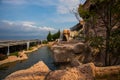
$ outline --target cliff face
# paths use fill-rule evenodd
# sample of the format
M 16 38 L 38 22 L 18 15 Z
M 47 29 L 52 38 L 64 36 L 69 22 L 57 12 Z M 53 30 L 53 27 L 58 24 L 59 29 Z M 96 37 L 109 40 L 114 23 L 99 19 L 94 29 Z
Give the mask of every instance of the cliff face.
M 119 43 L 120 37 L 119 33 L 120 35 L 120 14 L 119 16 L 120 12 L 120 9 L 119 4 L 120 4 L 118 0 L 110 0 L 112 1 L 106 0 L 86 0 L 85 4 L 79 6 L 79 13 L 83 18 L 85 22 L 84 27 L 84 32 L 86 40 L 85 41 L 87 44 L 94 48 L 98 48 L 100 52 L 99 53 L 101 56 L 103 53 L 103 58 L 105 61 L 105 65 L 116 65 L 120 64 L 120 57 L 119 52 L 120 48 Z
M 108 2 L 103 0 L 103 1 L 100 2 L 99 0 L 98 1 L 92 0 L 86 0 L 86 2 L 81 6 L 80 4 L 79 10 L 78 8 L 80 16 L 82 17 L 85 22 L 84 27 L 85 25 L 85 33 L 87 37 L 92 36 L 101 36 L 106 37 L 106 30 L 108 25 L 109 27 L 110 28 L 108 29 L 113 30 L 115 27 L 116 29 L 120 27 L 119 23 L 120 25 L 120 23 L 118 18 L 120 17 L 119 14 L 119 12 L 115 12 L 115 10 L 120 7 L 115 7 L 118 6 L 118 4 L 115 4 L 119 2 L 118 0 L 114 0 L 110 2 L 109 0 Z M 110 16 L 108 13 L 111 11 L 108 9 L 110 5 L 113 7 L 109 8 L 112 10 Z M 111 21 L 111 22 L 108 21 L 112 20 Z M 82 12 L 81 10 L 82 7 Z M 117 8 L 115 9 L 113 8 Z M 84 17 L 83 15 L 84 13 Z M 110 27 L 109 25 L 110 23 Z

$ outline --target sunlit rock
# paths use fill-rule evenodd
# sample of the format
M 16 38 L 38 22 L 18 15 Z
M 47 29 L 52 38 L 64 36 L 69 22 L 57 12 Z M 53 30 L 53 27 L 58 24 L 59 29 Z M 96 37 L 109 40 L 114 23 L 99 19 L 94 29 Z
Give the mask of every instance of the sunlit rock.
M 93 63 L 88 63 L 90 64 L 87 64 L 77 67 L 67 69 L 63 70 L 58 70 L 50 72 L 48 76 L 47 75 L 46 80 L 94 80 L 95 74 L 94 70 L 95 72 L 95 67 Z
M 73 50 L 72 52 L 73 46 L 69 45 L 63 45 L 61 46 L 53 46 L 52 51 L 53 49 L 53 57 L 55 62 L 70 62 L 74 57 Z
M 20 70 L 13 73 L 7 76 L 4 80 L 44 80 L 45 76 L 47 75 L 50 70 L 44 63 L 43 61 L 40 61 L 31 67 L 25 70 Z

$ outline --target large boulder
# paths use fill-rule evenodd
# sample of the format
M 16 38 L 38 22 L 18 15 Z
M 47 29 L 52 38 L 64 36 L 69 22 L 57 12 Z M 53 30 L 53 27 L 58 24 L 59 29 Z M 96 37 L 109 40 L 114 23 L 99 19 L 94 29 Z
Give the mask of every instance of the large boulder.
M 45 76 L 47 75 L 50 70 L 44 63 L 43 61 L 40 61 L 28 69 L 24 70 L 20 70 L 13 73 L 7 76 L 4 80 L 44 80 Z
M 85 44 L 80 42 L 76 44 L 75 44 L 73 49 L 74 53 L 79 54 L 84 52 L 85 50 Z
M 53 52 L 53 57 L 55 62 L 71 62 L 76 56 L 76 54 L 80 54 L 85 52 L 85 44 L 80 42 L 78 43 L 73 44 L 69 44 L 55 45 L 51 47 L 51 48 Z
M 87 44 L 80 42 L 78 42 L 73 44 L 71 43 L 72 44 L 68 43 L 70 44 L 65 44 L 55 45 L 51 47 L 51 48 L 53 52 L 53 56 L 55 64 L 56 63 L 66 63 L 70 62 L 71 64 L 69 65 L 74 66 L 79 66 L 81 62 L 82 63 L 86 64 L 84 63 L 94 62 L 95 65 L 99 66 L 103 66 L 104 64 L 103 58 L 101 54 L 100 54 L 98 50 L 94 50 L 90 47 L 86 45 Z
M 95 72 L 95 67 L 93 63 L 88 63 L 90 64 L 86 64 L 81 66 L 76 67 L 63 70 L 58 70 L 50 72 L 46 77 L 46 80 L 94 80 L 95 74 L 94 70 Z
M 73 50 L 72 52 L 73 46 L 71 45 L 63 45 L 59 46 L 54 46 L 52 47 L 53 53 L 53 57 L 55 62 L 58 63 L 66 62 L 70 62 L 74 57 Z

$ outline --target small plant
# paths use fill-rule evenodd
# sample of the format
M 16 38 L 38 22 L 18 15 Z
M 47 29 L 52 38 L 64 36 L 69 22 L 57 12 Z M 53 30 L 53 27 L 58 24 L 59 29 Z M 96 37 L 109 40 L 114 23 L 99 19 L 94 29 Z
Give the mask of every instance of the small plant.
M 29 50 L 32 50 L 34 48 L 30 47 Z
M 18 52 L 13 52 L 15 53 L 10 53 L 9 57 L 10 56 L 17 56 L 18 58 Z
M 48 42 L 53 41 L 54 41 L 60 37 L 60 29 L 59 31 L 53 34 L 51 34 L 50 30 L 47 36 L 47 40 Z
M 97 48 L 99 48 L 99 49 L 103 47 L 104 43 L 103 45 L 104 41 L 103 37 L 97 36 L 95 37 L 93 37 L 89 38 L 90 46 Z
M 42 44 L 47 44 L 49 42 L 45 40 L 44 41 L 43 39 Z

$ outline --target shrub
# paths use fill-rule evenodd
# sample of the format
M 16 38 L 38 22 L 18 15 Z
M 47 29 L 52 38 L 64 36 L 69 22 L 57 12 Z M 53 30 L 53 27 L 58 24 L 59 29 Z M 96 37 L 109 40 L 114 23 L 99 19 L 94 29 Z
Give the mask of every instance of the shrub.
M 47 40 L 43 40 L 42 43 L 43 44 L 47 44 L 49 42 Z
M 10 53 L 9 57 L 10 56 L 17 56 L 18 58 L 18 52 L 13 52 L 15 53 Z

